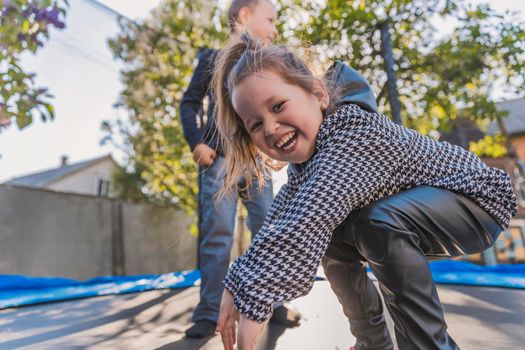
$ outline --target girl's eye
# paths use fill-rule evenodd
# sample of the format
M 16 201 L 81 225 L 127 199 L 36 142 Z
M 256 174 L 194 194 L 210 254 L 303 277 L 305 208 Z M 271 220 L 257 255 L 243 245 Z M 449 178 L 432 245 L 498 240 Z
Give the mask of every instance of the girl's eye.
M 273 113 L 277 113 L 281 111 L 283 106 L 285 102 L 284 101 L 277 104 L 272 107 L 272 111 Z
M 253 132 L 257 130 L 262 124 L 261 122 L 257 122 L 251 127 L 251 131 Z

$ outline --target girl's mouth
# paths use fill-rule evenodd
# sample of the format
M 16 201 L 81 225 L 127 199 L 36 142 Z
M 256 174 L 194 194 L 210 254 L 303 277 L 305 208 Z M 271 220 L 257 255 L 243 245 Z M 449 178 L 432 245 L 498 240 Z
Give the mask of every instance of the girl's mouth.
M 281 150 L 288 153 L 289 152 L 293 151 L 294 148 L 297 143 L 297 133 L 294 131 L 285 135 L 282 139 L 277 142 L 276 146 Z

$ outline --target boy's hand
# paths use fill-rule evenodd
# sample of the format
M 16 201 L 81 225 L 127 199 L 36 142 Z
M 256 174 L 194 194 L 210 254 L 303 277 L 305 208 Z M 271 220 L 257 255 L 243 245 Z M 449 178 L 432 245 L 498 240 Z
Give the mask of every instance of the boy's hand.
M 194 148 L 193 153 L 193 158 L 194 160 L 199 166 L 204 167 L 208 167 L 212 165 L 216 156 L 216 154 L 214 150 L 206 144 L 200 143 Z

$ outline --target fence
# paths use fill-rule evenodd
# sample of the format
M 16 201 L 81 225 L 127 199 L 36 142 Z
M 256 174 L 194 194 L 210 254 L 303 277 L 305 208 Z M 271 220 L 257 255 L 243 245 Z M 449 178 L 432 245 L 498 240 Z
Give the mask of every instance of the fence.
M 0 185 L 0 274 L 20 274 L 38 276 L 59 276 L 82 279 L 105 275 L 142 274 L 155 274 L 196 268 L 197 238 L 189 234 L 189 228 L 193 221 L 181 211 L 171 208 L 160 207 L 149 204 L 135 204 L 111 199 L 5 185 Z

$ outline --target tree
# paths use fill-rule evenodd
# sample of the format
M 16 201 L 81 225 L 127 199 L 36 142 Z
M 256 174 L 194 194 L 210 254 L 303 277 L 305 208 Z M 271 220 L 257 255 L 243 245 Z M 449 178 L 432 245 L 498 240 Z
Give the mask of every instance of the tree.
M 510 14 L 499 15 L 487 5 L 471 6 L 460 0 L 392 0 L 350 1 L 330 0 L 324 1 L 286 1 L 286 33 L 290 36 L 296 36 L 312 45 L 314 52 L 328 62 L 338 59 L 345 61 L 363 73 L 376 88 L 380 107 L 385 113 L 390 114 L 383 54 L 381 48 L 381 29 L 386 22 L 390 29 L 401 110 L 404 123 L 425 133 L 449 129 L 459 114 L 472 119 L 496 119 L 495 104 L 490 100 L 497 78 L 503 78 L 511 89 L 522 92 L 525 85 L 525 24 Z M 457 27 L 449 36 L 438 38 L 431 19 L 439 17 L 455 19 Z
M 507 149 L 503 135 L 495 135 L 497 136 L 486 135 L 483 139 L 476 142 L 470 142 L 470 150 L 476 154 L 481 157 L 500 158 L 506 156 L 508 153 Z
M 496 117 L 495 104 L 490 100 L 495 76 L 502 77 L 515 89 L 523 89 L 525 37 L 524 24 L 508 15 L 499 15 L 487 6 L 469 7 L 461 0 L 392 0 L 348 1 L 282 0 L 277 2 L 280 29 L 284 42 L 312 59 L 318 73 L 322 73 L 335 58 L 344 61 L 364 74 L 378 92 L 379 109 L 390 115 L 380 31 L 387 23 L 391 37 L 399 97 L 404 124 L 425 133 L 450 129 L 459 114 L 472 119 L 492 119 Z M 118 134 L 123 136 L 123 147 L 128 153 L 128 173 L 123 183 L 127 193 L 158 202 L 176 204 L 192 213 L 195 207 L 196 188 L 196 169 L 183 136 L 177 109 L 193 70 L 198 48 L 204 46 L 218 48 L 227 35 L 225 9 L 211 1 L 165 0 L 146 22 L 140 23 L 122 21 L 120 35 L 111 42 L 115 55 L 127 65 L 122 75 L 125 87 L 118 105 L 128 111 L 130 120 L 105 124 L 109 141 Z M 437 38 L 431 20 L 434 16 L 454 18 L 459 25 L 448 37 Z M 304 51 L 304 42 L 311 47 Z
M 129 115 L 129 120 L 103 123 L 107 134 L 105 141 L 115 141 L 115 135 L 123 135 L 124 143 L 123 148 L 126 152 L 128 160 L 127 174 L 119 174 L 122 196 L 128 198 L 130 193 L 134 194 L 132 199 L 147 199 L 157 203 L 175 205 L 191 213 L 195 212 L 196 205 L 197 183 L 196 179 L 197 171 L 189 149 L 183 136 L 178 110 L 183 94 L 193 72 L 197 52 L 200 47 L 218 47 L 225 37 L 225 20 L 221 17 L 222 11 L 214 2 L 197 0 L 166 0 L 152 14 L 151 18 L 141 23 L 137 23 L 124 19 L 120 21 L 121 32 L 117 38 L 110 40 L 110 45 L 116 58 L 124 62 L 126 67 L 121 73 L 124 88 L 117 106 L 126 110 Z
M 54 109 L 47 99 L 52 97 L 44 87 L 36 87 L 34 83 L 34 74 L 25 72 L 20 65 L 20 53 L 28 51 L 34 53 L 44 45 L 45 40 L 49 38 L 49 27 L 61 29 L 65 27 L 63 20 L 65 16 L 65 8 L 68 4 L 67 0 L 0 0 L 0 129 L 9 125 L 13 119 L 21 130 L 32 123 L 34 115 L 39 115 L 44 120 L 52 120 L 54 116 Z

